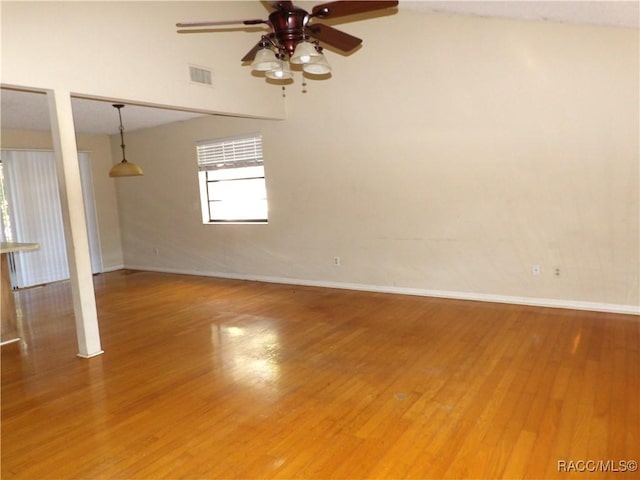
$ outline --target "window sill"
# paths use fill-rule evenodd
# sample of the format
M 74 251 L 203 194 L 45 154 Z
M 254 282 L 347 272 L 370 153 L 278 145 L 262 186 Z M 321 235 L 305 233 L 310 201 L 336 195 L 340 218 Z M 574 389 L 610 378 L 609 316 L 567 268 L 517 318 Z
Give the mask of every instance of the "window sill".
M 268 221 L 214 221 L 210 222 L 203 222 L 203 225 L 264 225 L 268 224 Z

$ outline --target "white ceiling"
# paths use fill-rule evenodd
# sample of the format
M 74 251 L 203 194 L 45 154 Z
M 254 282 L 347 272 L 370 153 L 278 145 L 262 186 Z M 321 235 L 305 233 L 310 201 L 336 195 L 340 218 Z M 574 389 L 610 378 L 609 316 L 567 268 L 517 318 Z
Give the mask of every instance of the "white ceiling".
M 1 128 L 47 131 L 50 129 L 47 95 L 6 89 L 1 90 Z M 101 101 L 78 98 L 72 98 L 72 104 L 75 128 L 77 133 L 107 134 L 119 134 L 119 120 L 117 111 L 113 106 L 114 101 Z M 125 131 L 132 131 L 190 119 L 204 115 L 200 113 L 188 112 L 134 105 L 126 105 L 121 112 Z
M 616 0 L 590 1 L 573 0 L 555 1 L 486 1 L 482 0 L 470 1 L 406 1 L 402 0 L 399 8 L 406 11 L 435 12 L 491 17 L 515 18 L 539 21 L 549 21 L 580 24 L 606 25 L 620 27 L 639 28 L 640 18 L 640 1 L 620 1 Z M 1 126 L 8 129 L 50 130 L 46 95 L 3 89 L 0 96 Z M 117 134 L 119 124 L 117 112 L 112 106 L 113 101 L 101 101 L 72 98 L 75 126 L 77 133 Z M 187 112 L 133 105 L 127 105 L 122 111 L 123 122 L 126 132 L 186 120 L 204 115 L 200 113 Z
M 400 9 L 424 12 L 437 12 L 489 17 L 498 17 L 542 21 L 549 21 L 566 23 L 638 28 L 640 24 L 640 1 L 636 0 L 625 1 L 615 0 L 565 0 L 555 1 L 533 0 L 489 1 L 485 0 L 463 1 L 438 0 L 434 1 L 401 1 Z

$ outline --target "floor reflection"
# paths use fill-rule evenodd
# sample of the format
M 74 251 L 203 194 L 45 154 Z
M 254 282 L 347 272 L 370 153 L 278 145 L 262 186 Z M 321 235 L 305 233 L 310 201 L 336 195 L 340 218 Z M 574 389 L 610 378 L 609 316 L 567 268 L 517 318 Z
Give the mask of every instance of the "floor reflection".
M 211 336 L 214 349 L 218 354 L 217 358 L 221 363 L 224 372 L 230 375 L 234 382 L 248 386 L 262 386 L 277 387 L 280 374 L 280 367 L 279 356 L 281 347 L 278 333 L 268 318 L 246 315 L 230 314 L 234 323 L 242 322 L 243 326 L 223 324 L 225 323 L 211 325 Z

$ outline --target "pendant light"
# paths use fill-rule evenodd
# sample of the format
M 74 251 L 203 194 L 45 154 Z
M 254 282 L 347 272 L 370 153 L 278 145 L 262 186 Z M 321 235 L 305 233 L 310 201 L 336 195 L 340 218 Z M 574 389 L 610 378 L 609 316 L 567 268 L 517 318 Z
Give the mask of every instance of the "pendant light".
M 124 132 L 124 128 L 122 123 L 121 110 L 125 106 L 121 104 L 113 104 L 113 108 L 117 108 L 120 122 L 119 130 L 120 130 L 122 157 L 122 161 L 112 167 L 109 173 L 110 177 L 138 176 L 143 175 L 142 169 L 136 164 L 127 161 L 125 155 Z

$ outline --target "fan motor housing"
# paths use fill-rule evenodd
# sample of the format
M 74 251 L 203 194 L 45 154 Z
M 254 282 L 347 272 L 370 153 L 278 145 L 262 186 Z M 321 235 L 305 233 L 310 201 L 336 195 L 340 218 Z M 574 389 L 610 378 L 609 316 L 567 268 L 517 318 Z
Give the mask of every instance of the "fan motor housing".
M 309 15 L 305 10 L 298 8 L 292 9 L 283 9 L 275 11 L 269 15 L 269 21 L 279 42 L 285 49 L 289 56 L 292 56 L 298 43 L 304 38 L 304 28 Z

